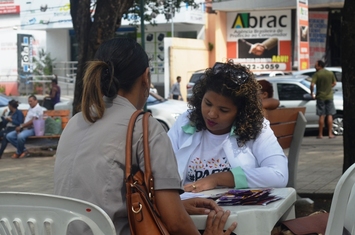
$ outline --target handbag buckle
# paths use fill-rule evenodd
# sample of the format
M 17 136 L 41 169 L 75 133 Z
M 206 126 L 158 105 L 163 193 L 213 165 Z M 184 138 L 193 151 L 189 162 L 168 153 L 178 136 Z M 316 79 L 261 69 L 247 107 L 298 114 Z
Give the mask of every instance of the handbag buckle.
M 142 204 L 139 203 L 139 209 L 137 210 L 135 210 L 133 206 L 131 208 L 133 212 L 133 213 L 137 214 L 141 211 L 142 207 Z

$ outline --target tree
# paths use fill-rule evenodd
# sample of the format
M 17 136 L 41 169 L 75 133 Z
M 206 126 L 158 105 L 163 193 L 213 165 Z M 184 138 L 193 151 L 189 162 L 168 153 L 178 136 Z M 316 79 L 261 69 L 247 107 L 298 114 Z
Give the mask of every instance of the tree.
M 355 121 L 355 66 L 355 17 L 354 13 L 355 9 L 355 0 L 345 0 L 342 15 L 343 15 L 342 24 L 342 45 L 341 55 L 342 73 L 342 77 L 344 108 L 344 113 L 343 117 L 344 127 L 343 143 L 344 149 L 344 154 L 343 173 L 355 162 Z
M 100 44 L 105 41 L 114 37 L 115 32 L 121 25 L 121 18 L 132 19 L 140 19 L 140 1 L 144 1 L 144 20 L 154 24 L 154 19 L 157 14 L 166 14 L 167 17 L 171 16 L 166 13 L 179 7 L 181 2 L 185 2 L 196 8 L 197 6 L 193 0 L 173 0 L 169 1 L 161 0 L 152 0 L 148 1 L 138 0 L 79 0 L 70 0 L 70 11 L 72 18 L 73 25 L 78 44 L 78 61 L 75 86 L 73 108 L 73 115 L 80 110 L 79 106 L 81 102 L 83 86 L 82 78 L 84 74 L 86 61 L 92 60 Z M 137 21 L 133 21 L 132 24 L 137 24 Z
M 115 30 L 120 27 L 122 15 L 133 5 L 133 0 L 120 1 L 110 0 L 97 0 L 94 7 L 92 4 L 92 0 L 84 0 L 78 1 L 74 0 L 70 0 L 72 21 L 78 44 L 78 60 L 73 107 L 73 114 L 79 111 L 79 106 L 81 101 L 83 86 L 82 78 L 84 73 L 86 62 L 93 58 L 94 55 L 99 46 L 104 41 L 113 38 Z

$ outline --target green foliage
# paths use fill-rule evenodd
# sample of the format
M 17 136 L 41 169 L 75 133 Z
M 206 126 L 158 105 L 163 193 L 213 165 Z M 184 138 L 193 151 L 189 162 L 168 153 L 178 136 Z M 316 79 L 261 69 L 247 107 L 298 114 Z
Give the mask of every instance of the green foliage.
M 50 53 L 46 53 L 42 48 L 39 52 L 38 57 L 35 57 L 33 58 L 34 62 L 34 68 L 35 66 L 33 73 L 35 75 L 49 75 L 53 74 L 53 63 L 55 60 L 56 59 L 52 59 Z
M 0 92 L 1 94 L 5 94 L 6 88 L 6 86 L 4 85 L 0 85 Z
M 155 26 L 156 24 L 154 20 L 158 15 L 163 14 L 168 21 L 172 18 L 170 16 L 175 14 L 175 12 L 179 12 L 181 4 L 184 3 L 193 8 L 198 8 L 203 6 L 197 3 L 193 0 L 147 0 L 149 1 L 144 1 L 145 5 L 144 6 L 144 20 Z M 135 0 L 133 5 L 124 15 L 123 13 L 123 18 L 130 21 L 132 25 L 139 25 L 140 21 L 140 1 L 144 0 Z
M 53 73 L 53 63 L 56 59 L 52 59 L 50 53 L 46 53 L 43 48 L 39 51 L 38 56 L 33 58 L 34 62 L 34 66 L 33 75 L 52 75 Z M 45 83 L 38 82 L 34 82 L 34 92 L 37 94 L 43 94 L 43 84 Z M 46 89 L 49 90 L 50 88 L 50 83 L 46 83 Z M 34 80 L 44 80 L 41 78 L 37 78 L 39 77 L 34 76 Z

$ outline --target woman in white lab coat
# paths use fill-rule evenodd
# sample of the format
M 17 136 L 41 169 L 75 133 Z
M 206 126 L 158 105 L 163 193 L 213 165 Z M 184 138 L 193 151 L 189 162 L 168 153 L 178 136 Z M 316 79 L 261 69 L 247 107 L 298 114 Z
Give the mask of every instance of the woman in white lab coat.
M 230 61 L 226 63 L 216 63 L 213 68 L 207 69 L 203 78 L 193 87 L 193 95 L 189 103 L 191 110 L 181 115 L 168 133 L 177 159 L 179 174 L 183 181 L 185 191 L 198 192 L 215 188 L 219 186 L 238 188 L 285 187 L 288 181 L 288 172 L 287 159 L 273 132 L 270 127 L 269 122 L 263 117 L 261 100 L 258 94 L 260 87 L 251 72 L 245 67 Z

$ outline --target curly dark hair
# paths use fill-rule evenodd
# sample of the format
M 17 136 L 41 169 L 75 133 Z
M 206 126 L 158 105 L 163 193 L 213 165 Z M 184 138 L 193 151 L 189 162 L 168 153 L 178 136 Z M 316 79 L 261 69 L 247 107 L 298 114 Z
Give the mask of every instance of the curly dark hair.
M 247 67 L 237 64 L 236 64 L 231 60 L 225 63 L 216 63 L 213 68 L 206 69 L 200 80 L 193 86 L 193 94 L 189 102 L 189 107 L 191 110 L 189 117 L 191 124 L 196 127 L 197 131 L 206 130 L 207 128 L 202 115 L 201 105 L 204 96 L 207 91 L 212 91 L 226 97 L 231 98 L 237 109 L 237 115 L 234 123 L 237 127 L 235 131 L 237 138 L 238 146 L 243 146 L 248 141 L 256 138 L 263 128 L 263 123 L 264 117 L 262 111 L 262 104 L 258 94 L 260 87 L 252 72 Z M 240 80 L 240 74 L 244 75 L 244 79 Z
M 13 99 L 11 100 L 10 100 L 8 104 L 12 107 L 16 109 L 18 108 L 19 104 L 19 102 Z
M 258 80 L 258 82 L 261 86 L 261 91 L 263 92 L 267 92 L 268 95 L 267 98 L 272 98 L 273 96 L 273 87 L 271 83 L 266 80 Z

